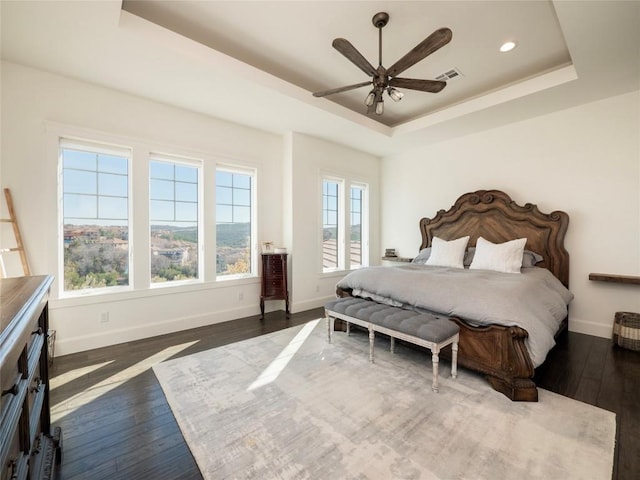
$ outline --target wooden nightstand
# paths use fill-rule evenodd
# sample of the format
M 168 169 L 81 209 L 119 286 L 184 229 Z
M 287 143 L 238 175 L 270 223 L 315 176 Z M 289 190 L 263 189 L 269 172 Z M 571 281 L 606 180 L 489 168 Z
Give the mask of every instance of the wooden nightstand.
M 285 300 L 286 312 L 286 317 L 289 318 L 289 302 L 287 278 L 287 254 L 277 254 L 262 254 L 262 275 L 260 303 L 261 315 L 261 319 L 264 319 L 264 300 Z

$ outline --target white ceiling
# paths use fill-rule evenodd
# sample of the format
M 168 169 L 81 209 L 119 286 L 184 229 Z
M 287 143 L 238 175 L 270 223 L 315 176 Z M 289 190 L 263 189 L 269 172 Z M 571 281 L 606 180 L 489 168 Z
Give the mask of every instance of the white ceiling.
M 570 64 L 571 60 L 552 5 L 545 1 L 491 2 L 466 1 L 446 2 L 205 2 L 198 1 L 159 2 L 124 0 L 124 9 L 163 26 L 310 91 L 320 91 L 367 81 L 368 77 L 333 48 L 330 44 L 335 37 L 346 37 L 375 67 L 378 61 L 378 31 L 370 20 L 377 11 L 390 13 L 390 21 L 383 31 L 383 63 L 387 68 L 439 27 L 449 27 L 453 32 L 453 42 L 404 72 L 401 77 L 434 79 L 438 75 L 457 67 L 465 76 L 453 82 L 438 95 L 405 90 L 406 99 L 396 105 L 387 100 L 386 113 L 373 119 L 392 126 L 512 83 Z M 370 89 L 364 88 L 328 98 L 360 114 L 367 113 L 363 101 Z M 520 47 L 506 55 L 497 50 L 505 40 L 517 40 Z
M 316 136 L 381 155 L 539 115 L 640 88 L 640 1 L 439 1 L 335 2 L 149 1 L 39 2 L 2 0 L 2 59 L 43 69 L 220 118 L 279 133 L 292 130 Z M 366 75 L 330 46 L 335 37 L 345 37 L 375 66 L 378 61 L 378 33 L 370 18 L 379 10 L 390 13 L 390 22 L 383 30 L 383 64 L 388 67 L 440 26 L 448 26 L 453 32 L 452 42 L 403 73 L 403 77 L 429 79 L 455 66 L 465 77 L 451 81 L 442 92 L 435 94 L 405 90 L 402 102 L 386 101 L 384 116 L 368 118 L 363 101 L 368 91 L 364 88 L 325 98 L 314 98 L 311 92 L 367 81 Z M 516 40 L 519 47 L 507 54 L 498 53 L 499 44 L 508 39 Z

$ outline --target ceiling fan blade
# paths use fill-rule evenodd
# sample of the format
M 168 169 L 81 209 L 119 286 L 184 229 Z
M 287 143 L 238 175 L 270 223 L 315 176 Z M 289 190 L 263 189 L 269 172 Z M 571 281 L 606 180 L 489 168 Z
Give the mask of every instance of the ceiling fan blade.
M 450 42 L 452 38 L 452 31 L 448 28 L 442 28 L 437 30 L 410 51 L 387 70 L 387 75 L 394 77 L 420 61 Z
M 354 89 L 373 84 L 372 81 L 368 81 L 357 84 L 341 87 L 324 91 L 318 92 L 313 93 L 313 96 L 318 97 L 322 97 Z
M 448 84 L 444 81 L 430 80 L 412 79 L 395 77 L 395 78 L 390 79 L 389 84 L 390 86 L 422 91 L 426 92 L 437 93 L 441 91 Z
M 332 46 L 363 71 L 363 72 L 372 77 L 376 75 L 376 70 L 360 52 L 347 40 L 343 38 L 337 38 L 332 41 Z

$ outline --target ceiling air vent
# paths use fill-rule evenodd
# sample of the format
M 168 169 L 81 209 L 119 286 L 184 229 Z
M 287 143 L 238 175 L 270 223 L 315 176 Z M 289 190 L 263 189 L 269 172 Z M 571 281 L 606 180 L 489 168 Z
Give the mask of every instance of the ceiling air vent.
M 435 80 L 442 81 L 447 81 L 461 78 L 464 76 L 460 70 L 455 67 L 435 77 Z

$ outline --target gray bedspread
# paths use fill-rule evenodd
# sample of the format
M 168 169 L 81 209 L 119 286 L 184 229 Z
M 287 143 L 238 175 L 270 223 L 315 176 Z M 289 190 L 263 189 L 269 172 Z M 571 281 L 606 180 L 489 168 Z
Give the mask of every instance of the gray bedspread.
M 521 274 L 511 274 L 480 270 L 459 269 L 410 264 L 391 267 L 369 267 L 352 271 L 338 283 L 338 287 L 354 289 L 353 295 L 372 298 L 377 301 L 407 308 L 412 308 L 460 318 L 474 325 L 498 324 L 508 326 L 519 326 L 529 333 L 526 344 L 535 368 L 541 364 L 549 351 L 555 344 L 554 337 L 563 319 L 567 317 L 568 306 L 574 295 L 548 270 L 541 268 L 523 268 Z

